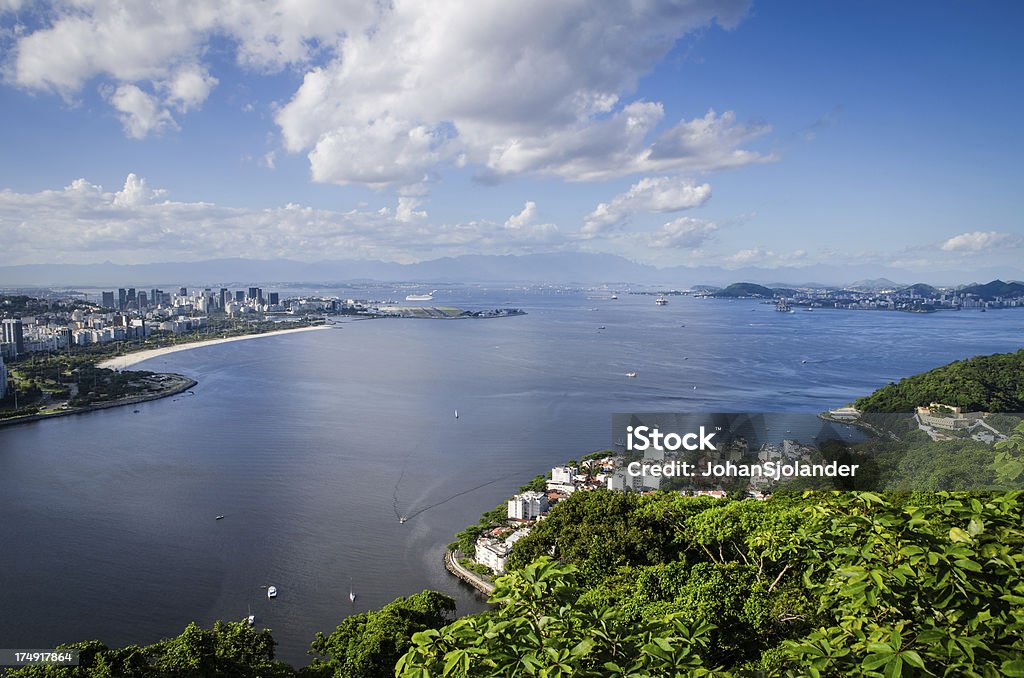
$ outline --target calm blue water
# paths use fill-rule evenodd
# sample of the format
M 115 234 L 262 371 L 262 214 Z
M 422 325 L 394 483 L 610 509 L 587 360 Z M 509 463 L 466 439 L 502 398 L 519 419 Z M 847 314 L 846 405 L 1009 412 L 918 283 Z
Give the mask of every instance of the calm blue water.
M 656 307 L 652 297 L 621 294 L 619 300 L 587 298 L 586 293 L 465 288 L 437 293 L 434 303 L 476 308 L 523 306 L 527 316 L 473 321 L 381 320 L 348 323 L 336 329 L 212 346 L 149 361 L 143 368 L 186 373 L 200 381 L 193 395 L 124 408 L 0 430 L 0 647 L 44 647 L 63 641 L 98 638 L 109 644 L 148 643 L 180 632 L 187 622 L 243 617 L 251 606 L 260 625 L 272 628 L 283 659 L 301 664 L 316 630 L 332 630 L 342 617 L 430 587 L 456 596 L 461 612 L 480 610 L 480 600 L 443 571 L 442 550 L 456 532 L 512 493 L 516 486 L 570 457 L 611 446 L 610 414 L 631 411 L 817 411 L 846 403 L 886 383 L 963 357 L 1018 349 L 1024 342 L 1024 310 L 917 315 L 883 312 L 823 311 L 782 314 L 754 302 L 671 298 L 669 306 Z M 277 585 L 280 597 L 268 602 L 264 586 Z M 408 291 L 395 289 L 388 297 L 402 299 Z M 348 602 L 349 581 L 359 598 Z

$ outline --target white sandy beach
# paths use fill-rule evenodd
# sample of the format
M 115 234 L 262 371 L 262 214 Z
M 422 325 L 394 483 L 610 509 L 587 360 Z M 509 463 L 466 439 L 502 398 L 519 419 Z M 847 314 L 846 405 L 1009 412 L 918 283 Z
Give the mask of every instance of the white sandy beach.
M 293 328 L 248 335 L 214 339 L 183 344 L 169 347 L 138 351 L 102 361 L 97 366 L 101 368 L 121 370 L 141 362 L 176 352 L 194 349 L 217 344 L 233 342 L 299 332 L 328 329 L 330 328 L 326 326 L 320 325 L 318 326 Z

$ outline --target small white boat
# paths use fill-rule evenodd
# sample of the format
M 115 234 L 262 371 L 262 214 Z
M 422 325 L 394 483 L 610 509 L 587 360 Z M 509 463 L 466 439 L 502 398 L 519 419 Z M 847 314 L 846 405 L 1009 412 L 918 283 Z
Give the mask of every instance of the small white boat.
M 275 598 L 277 595 L 277 590 L 276 586 L 269 586 L 267 590 L 267 594 L 268 598 Z
M 225 515 L 217 515 L 215 519 L 216 520 L 221 520 L 225 518 Z
M 407 517 L 405 516 L 401 516 L 399 519 L 400 524 L 404 524 L 407 520 Z
M 668 304 L 668 300 L 662 296 L 659 296 L 654 302 L 658 305 L 664 305 Z
M 455 409 L 454 414 L 455 419 L 457 419 L 459 418 L 459 414 L 457 409 Z
M 255 622 L 255 615 L 251 611 L 251 606 L 247 606 L 249 612 L 246 619 L 248 626 L 254 626 Z
M 611 297 L 612 300 L 616 300 L 619 298 L 617 294 L 612 294 Z
M 629 378 L 636 378 L 637 376 L 637 372 L 630 371 L 632 372 L 627 372 L 625 376 L 627 376 Z
M 350 602 L 354 602 L 356 598 L 352 585 L 352 581 L 350 577 L 350 587 L 349 598 Z

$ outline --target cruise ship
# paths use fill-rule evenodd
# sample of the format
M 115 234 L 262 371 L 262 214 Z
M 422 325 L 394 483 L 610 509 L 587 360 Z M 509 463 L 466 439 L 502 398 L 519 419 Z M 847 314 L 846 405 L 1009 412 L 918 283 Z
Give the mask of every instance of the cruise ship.
M 406 296 L 406 301 L 429 301 L 433 300 L 433 293 L 437 291 L 435 290 L 430 293 L 426 294 L 411 294 Z

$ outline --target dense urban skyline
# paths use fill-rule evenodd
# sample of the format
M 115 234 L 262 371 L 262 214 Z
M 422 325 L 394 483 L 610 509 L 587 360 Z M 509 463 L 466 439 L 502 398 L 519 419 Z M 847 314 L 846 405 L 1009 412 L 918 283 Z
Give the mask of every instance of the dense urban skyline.
M 607 251 L 647 264 L 795 269 L 823 264 L 868 265 L 919 272 L 1017 266 L 1024 238 L 1018 207 L 1022 137 L 1015 115 L 1021 95 L 1016 31 L 1024 12 L 1016 3 L 817 7 L 731 0 L 596 7 L 588 3 L 518 4 L 394 3 L 383 9 L 356 2 L 291 9 L 283 3 L 222 5 L 201 0 L 119 6 L 104 2 L 31 4 L 8 0 L 0 4 L 3 74 L 0 101 L 9 123 L 0 129 L 0 228 L 5 264 L 192 261 L 223 257 L 413 261 L 464 254 Z

